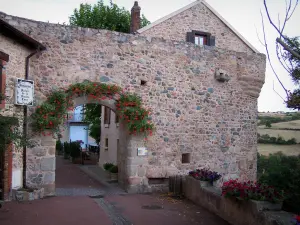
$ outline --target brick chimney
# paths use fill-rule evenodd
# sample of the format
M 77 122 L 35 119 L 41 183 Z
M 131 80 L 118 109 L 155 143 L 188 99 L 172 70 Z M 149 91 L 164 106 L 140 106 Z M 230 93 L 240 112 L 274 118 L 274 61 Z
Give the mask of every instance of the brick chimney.
M 141 20 L 140 15 L 141 8 L 138 4 L 138 1 L 136 1 L 135 0 L 134 5 L 131 10 L 131 20 L 130 33 L 134 33 L 139 29 L 140 29 L 141 24 Z

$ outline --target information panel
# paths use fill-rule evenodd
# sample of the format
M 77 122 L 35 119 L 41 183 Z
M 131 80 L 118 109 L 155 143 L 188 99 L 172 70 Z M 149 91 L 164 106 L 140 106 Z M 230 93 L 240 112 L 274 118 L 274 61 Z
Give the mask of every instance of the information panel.
M 15 95 L 15 104 L 18 105 L 26 105 L 31 106 L 33 105 L 34 95 L 34 81 L 21 79 L 18 78 L 16 82 Z

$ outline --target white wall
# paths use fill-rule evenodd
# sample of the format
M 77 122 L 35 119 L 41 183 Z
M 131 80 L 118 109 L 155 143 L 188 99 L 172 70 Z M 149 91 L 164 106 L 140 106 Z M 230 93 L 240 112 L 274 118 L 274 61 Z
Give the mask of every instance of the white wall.
M 102 105 L 101 125 L 101 136 L 100 147 L 100 151 L 99 166 L 103 166 L 104 163 L 109 162 L 116 164 L 117 164 L 117 141 L 119 138 L 119 128 L 118 124 L 115 123 L 115 114 L 111 109 L 110 124 L 104 124 L 105 107 L 103 106 Z M 108 147 L 106 150 L 105 145 L 105 139 L 108 138 Z

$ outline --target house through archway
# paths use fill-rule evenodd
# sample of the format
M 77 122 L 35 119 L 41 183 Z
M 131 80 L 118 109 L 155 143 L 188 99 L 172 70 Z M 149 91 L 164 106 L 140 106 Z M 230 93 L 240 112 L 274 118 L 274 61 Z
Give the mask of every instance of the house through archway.
M 68 104 L 74 106 L 68 109 L 67 115 L 74 113 L 74 107 L 76 112 L 77 107 L 89 104 L 100 104 L 104 115 L 101 120 L 102 134 L 100 140 L 100 155 L 98 163 L 101 167 L 106 163 L 112 163 L 118 166 L 118 182 L 121 187 L 128 192 L 143 192 L 147 190 L 148 184 L 146 176 L 146 172 L 138 173 L 137 171 L 142 169 L 146 171 L 147 159 L 144 155 L 138 154 L 138 149 L 146 149 L 145 137 L 140 134 L 136 134 L 135 124 L 139 125 L 138 120 L 141 118 L 143 127 L 149 127 L 149 123 L 145 123 L 143 120 L 147 120 L 148 111 L 141 108 L 141 101 L 136 95 L 128 94 L 121 94 L 112 88 L 119 90 L 115 85 L 106 85 L 97 83 L 87 82 L 88 83 L 77 84 L 83 89 L 77 92 L 78 88 L 73 92 L 74 86 L 71 86 L 72 94 L 67 91 L 61 92 L 54 92 L 47 100 L 45 105 L 41 105 L 33 115 L 36 121 L 32 124 L 39 125 L 43 125 L 39 119 L 48 117 L 43 116 L 44 111 L 53 103 L 55 111 L 47 112 L 47 115 L 53 115 L 54 119 L 50 121 L 46 119 L 47 130 L 56 124 L 55 118 L 62 115 L 56 112 L 61 110 L 64 99 L 60 94 L 67 93 Z M 40 160 L 44 165 L 48 163 L 48 166 L 42 166 L 40 171 L 37 171 L 43 179 L 41 184 L 36 184 L 34 179 L 26 179 L 29 186 L 42 186 L 46 189 L 46 193 L 51 195 L 55 193 L 55 172 L 56 168 L 55 161 L 55 156 L 45 155 L 31 160 Z M 53 148 L 56 141 L 52 136 L 37 135 L 43 148 Z M 65 134 L 60 137 L 69 139 L 71 133 L 67 134 L 70 130 L 70 123 L 66 122 L 69 128 Z M 104 94 L 98 93 L 98 98 L 93 91 L 102 89 L 105 89 Z M 118 116 L 121 116 L 127 120 L 119 120 Z M 85 144 L 79 143 L 80 148 L 84 147 Z M 93 89 L 92 93 L 87 93 L 89 89 Z M 143 129 L 148 132 L 141 126 L 140 131 Z M 32 172 L 29 168 L 28 174 Z

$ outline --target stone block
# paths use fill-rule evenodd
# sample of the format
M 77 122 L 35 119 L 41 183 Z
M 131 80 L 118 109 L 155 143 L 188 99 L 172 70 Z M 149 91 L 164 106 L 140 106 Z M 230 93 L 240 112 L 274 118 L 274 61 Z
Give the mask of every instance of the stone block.
M 56 162 L 55 157 L 50 157 L 48 158 L 42 158 L 41 163 L 41 170 L 44 171 L 54 171 L 56 167 Z
M 144 177 L 146 174 L 146 168 L 142 166 L 138 166 L 137 171 L 137 175 L 140 177 Z
M 41 136 L 41 145 L 44 146 L 50 146 L 55 147 L 56 143 L 56 140 L 51 136 Z
M 136 176 L 137 174 L 137 167 L 139 166 L 133 165 L 135 166 L 129 165 L 131 166 L 126 166 L 126 170 L 125 174 L 127 174 L 129 176 Z
M 53 184 L 55 181 L 55 172 L 48 172 L 46 173 L 45 173 L 43 181 L 43 184 Z
M 48 150 L 48 155 L 53 156 L 54 156 L 56 151 L 55 147 L 49 147 Z
M 129 177 L 128 180 L 128 184 L 131 185 L 140 185 L 142 181 L 142 178 L 140 177 Z
M 30 149 L 28 153 L 30 154 L 30 153 L 35 156 L 41 157 L 46 155 L 47 153 L 47 148 L 41 147 L 43 146 L 40 146 Z

